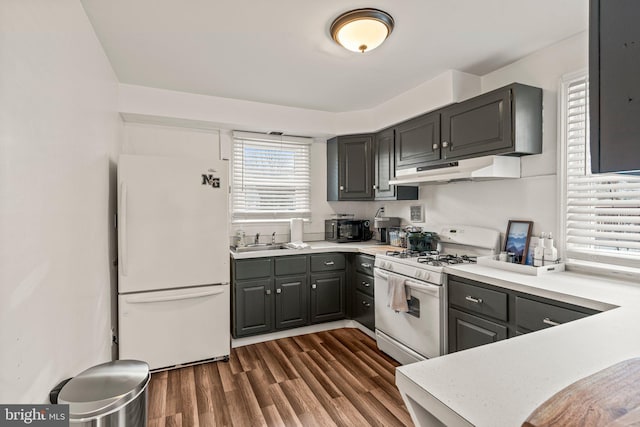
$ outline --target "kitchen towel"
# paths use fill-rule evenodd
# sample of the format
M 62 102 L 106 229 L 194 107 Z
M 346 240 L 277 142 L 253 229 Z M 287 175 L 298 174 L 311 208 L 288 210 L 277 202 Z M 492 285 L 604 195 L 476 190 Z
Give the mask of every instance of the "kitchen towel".
M 388 279 L 388 306 L 393 310 L 397 312 L 408 312 L 409 310 L 407 302 L 407 294 L 405 288 L 405 280 L 403 277 L 389 274 Z

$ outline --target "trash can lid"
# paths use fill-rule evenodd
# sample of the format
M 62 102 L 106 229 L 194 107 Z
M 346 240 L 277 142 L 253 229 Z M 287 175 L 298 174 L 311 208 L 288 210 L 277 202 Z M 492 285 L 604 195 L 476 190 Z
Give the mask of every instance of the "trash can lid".
M 89 368 L 70 380 L 61 390 L 58 399 L 58 403 L 69 404 L 69 418 L 74 419 L 80 419 L 104 415 L 124 406 L 136 397 L 146 388 L 150 378 L 149 367 L 147 363 L 135 360 L 116 360 Z

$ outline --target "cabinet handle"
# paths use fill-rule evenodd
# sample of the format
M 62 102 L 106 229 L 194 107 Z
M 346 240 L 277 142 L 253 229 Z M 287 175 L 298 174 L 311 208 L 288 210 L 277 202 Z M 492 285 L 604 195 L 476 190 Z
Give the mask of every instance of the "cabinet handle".
M 344 186 L 340 185 L 342 186 L 339 186 L 339 190 L 342 191 L 344 190 Z
M 361 267 L 365 268 L 367 269 L 372 267 L 373 266 L 369 263 L 361 263 Z
M 557 326 L 561 324 L 562 323 L 556 322 L 554 321 L 547 317 L 548 318 L 544 318 L 542 322 L 545 324 L 552 326 Z
M 371 304 L 366 302 L 367 301 L 362 301 L 362 305 L 363 305 L 368 308 L 369 306 L 370 308 Z
M 317 288 L 317 284 L 315 283 L 313 283 L 311 287 L 313 288 L 311 289 L 316 289 Z
M 377 185 L 374 184 L 372 187 L 374 191 L 375 190 L 377 189 Z
M 445 148 L 447 148 L 449 146 L 449 142 L 445 141 L 442 142 L 442 147 Z
M 266 295 L 271 295 L 271 291 L 272 290 L 268 289 L 265 291 Z
M 439 148 L 439 144 L 438 143 L 434 143 L 432 146 L 433 151 L 434 150 L 437 150 Z
M 370 283 L 366 282 L 364 282 L 363 280 L 362 285 L 366 287 L 370 287 Z
M 281 294 L 282 291 L 279 287 L 277 290 L 276 288 L 276 293 L 279 294 Z
M 326 266 L 333 266 L 334 264 L 334 262 L 332 261 L 325 261 L 324 264 Z
M 480 298 L 475 298 L 471 296 L 466 296 L 465 299 L 466 300 L 473 303 L 480 304 L 484 301 Z

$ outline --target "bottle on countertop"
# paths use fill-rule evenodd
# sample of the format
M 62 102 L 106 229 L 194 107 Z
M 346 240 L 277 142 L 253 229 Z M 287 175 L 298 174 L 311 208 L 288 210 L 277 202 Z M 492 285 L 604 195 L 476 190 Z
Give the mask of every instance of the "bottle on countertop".
M 556 263 L 558 257 L 557 250 L 554 245 L 553 239 L 551 233 L 549 233 L 548 237 L 545 241 L 544 248 L 544 265 Z
M 236 235 L 236 247 L 242 247 L 246 246 L 245 239 L 245 232 L 241 230 L 237 230 Z
M 539 267 L 544 265 L 545 241 L 545 233 L 541 233 L 537 240 L 537 243 L 534 249 L 533 266 Z

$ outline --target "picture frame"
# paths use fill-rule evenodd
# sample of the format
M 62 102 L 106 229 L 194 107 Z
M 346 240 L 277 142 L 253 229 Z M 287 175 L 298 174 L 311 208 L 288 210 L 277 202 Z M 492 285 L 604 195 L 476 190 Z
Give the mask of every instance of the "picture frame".
M 511 252 L 515 254 L 514 263 L 525 264 L 528 254 L 531 234 L 533 226 L 533 221 L 513 220 L 509 220 L 507 230 L 505 236 L 505 240 L 504 249 L 507 253 Z

